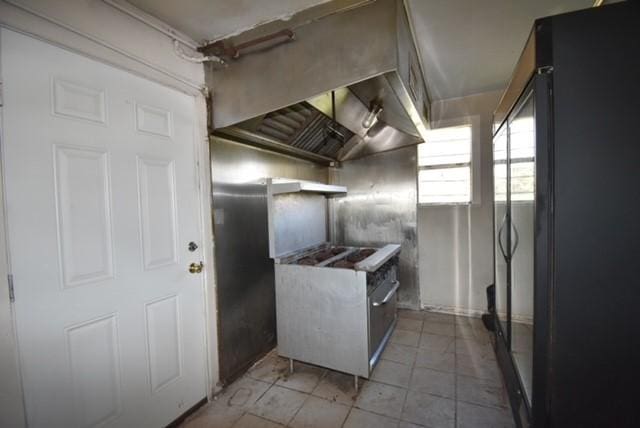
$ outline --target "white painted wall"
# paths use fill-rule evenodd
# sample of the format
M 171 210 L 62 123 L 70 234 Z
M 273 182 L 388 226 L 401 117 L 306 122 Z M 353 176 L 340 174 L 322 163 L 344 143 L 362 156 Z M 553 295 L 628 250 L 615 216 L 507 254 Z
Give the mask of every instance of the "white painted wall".
M 202 141 L 201 150 L 199 154 L 201 183 L 210 183 L 205 101 L 200 91 L 205 82 L 203 65 L 185 61 L 174 54 L 172 38 L 111 7 L 100 0 L 72 0 L 58 1 L 36 0 L 0 0 L 0 25 L 75 51 L 133 73 L 196 96 L 199 120 L 199 137 Z M 12 309 L 6 287 L 7 259 L 5 252 L 4 227 L 0 230 L 0 426 L 24 427 L 24 414 L 20 387 L 16 341 L 14 336 Z M 215 290 L 213 263 L 213 245 L 206 245 L 205 252 L 207 287 L 207 308 L 209 313 L 208 338 L 210 380 L 214 389 L 218 378 L 217 353 L 217 338 Z M 213 243 L 208 186 L 203 185 L 202 198 L 202 222 L 205 234 L 205 242 Z M 0 198 L 0 220 L 3 226 L 4 201 Z M 2 129 L 0 120 L 0 137 Z
M 204 83 L 204 69 L 202 65 L 186 61 L 174 54 L 172 41 L 169 37 L 112 7 L 101 0 L 66 0 L 62 1 L 32 0 L 0 0 L 0 25 L 24 32 L 59 45 L 67 47 L 98 59 L 187 92 L 196 93 Z
M 440 311 L 479 315 L 486 309 L 485 287 L 493 282 L 493 240 L 492 211 L 493 207 L 492 172 L 492 115 L 502 91 L 495 91 L 466 97 L 439 101 L 432 103 L 432 127 L 451 126 L 471 121 L 474 127 L 472 138 L 474 162 L 474 204 L 466 206 L 419 206 L 418 213 L 419 272 L 421 307 Z

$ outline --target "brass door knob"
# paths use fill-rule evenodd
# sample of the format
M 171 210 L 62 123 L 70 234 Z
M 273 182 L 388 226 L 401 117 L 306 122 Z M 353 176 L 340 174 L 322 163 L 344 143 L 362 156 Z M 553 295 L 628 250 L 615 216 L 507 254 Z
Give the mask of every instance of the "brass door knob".
M 202 272 L 203 268 L 203 263 L 202 261 L 198 263 L 194 263 L 196 262 L 189 264 L 189 272 L 193 274 L 197 274 Z

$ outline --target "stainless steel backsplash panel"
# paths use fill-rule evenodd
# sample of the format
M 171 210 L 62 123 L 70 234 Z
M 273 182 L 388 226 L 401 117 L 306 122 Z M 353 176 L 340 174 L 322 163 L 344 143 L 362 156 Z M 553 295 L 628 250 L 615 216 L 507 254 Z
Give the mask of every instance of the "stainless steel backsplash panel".
M 417 177 L 416 166 L 417 148 L 413 146 L 342 163 L 340 168 L 331 169 L 331 183 L 348 186 L 347 196 L 330 201 L 331 216 L 335 224 L 332 240 L 345 245 L 378 247 L 392 243 L 401 244 L 399 279 L 400 283 L 399 296 L 399 305 L 403 307 L 419 308 L 417 224 Z
M 274 177 L 297 179 L 327 183 L 328 177 L 328 167 L 271 151 L 253 147 L 221 137 L 211 137 L 211 165 L 214 184 L 218 182 L 227 183 L 243 183 L 254 182 L 260 179 Z
M 273 208 L 272 220 L 273 232 L 273 245 L 274 257 L 286 255 L 313 246 L 317 246 L 328 241 L 327 206 L 327 199 L 323 194 L 307 193 L 296 193 L 276 195 L 272 198 Z

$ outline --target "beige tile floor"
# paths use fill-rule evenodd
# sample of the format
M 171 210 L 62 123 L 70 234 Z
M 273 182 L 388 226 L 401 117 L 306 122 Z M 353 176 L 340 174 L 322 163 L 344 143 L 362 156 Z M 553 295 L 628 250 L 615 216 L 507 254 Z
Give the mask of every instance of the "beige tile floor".
M 278 357 L 274 350 L 243 377 L 229 386 L 214 401 L 203 406 L 182 425 L 189 428 L 209 427 L 216 428 L 268 428 L 285 426 L 295 428 L 415 428 L 419 427 L 436 428 L 497 428 L 514 426 L 508 406 L 507 396 L 487 333 L 479 319 L 460 317 L 429 312 L 400 310 L 396 329 L 370 380 L 362 381 L 359 393 L 354 390 L 352 376 L 297 362 L 293 375 L 289 375 L 287 360 Z

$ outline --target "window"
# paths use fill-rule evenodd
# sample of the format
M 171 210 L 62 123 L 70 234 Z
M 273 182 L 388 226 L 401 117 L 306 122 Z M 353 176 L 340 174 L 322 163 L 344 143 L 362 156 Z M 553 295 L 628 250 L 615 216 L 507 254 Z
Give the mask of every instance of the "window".
M 418 145 L 418 203 L 423 204 L 467 204 L 471 202 L 471 125 L 443 128 L 427 131 L 427 142 Z
M 510 164 L 511 184 L 510 189 L 512 201 L 533 201 L 535 190 L 535 126 L 534 119 L 532 114 L 522 114 L 511 122 L 509 129 L 510 135 Z
M 510 158 L 509 163 L 510 177 L 510 201 L 533 201 L 535 192 L 535 124 L 532 116 L 518 117 L 510 123 L 508 128 L 510 139 Z M 507 146 L 506 130 L 502 131 L 494 141 L 494 180 L 495 192 L 494 197 L 496 202 L 504 202 L 507 198 L 507 158 L 506 154 Z

